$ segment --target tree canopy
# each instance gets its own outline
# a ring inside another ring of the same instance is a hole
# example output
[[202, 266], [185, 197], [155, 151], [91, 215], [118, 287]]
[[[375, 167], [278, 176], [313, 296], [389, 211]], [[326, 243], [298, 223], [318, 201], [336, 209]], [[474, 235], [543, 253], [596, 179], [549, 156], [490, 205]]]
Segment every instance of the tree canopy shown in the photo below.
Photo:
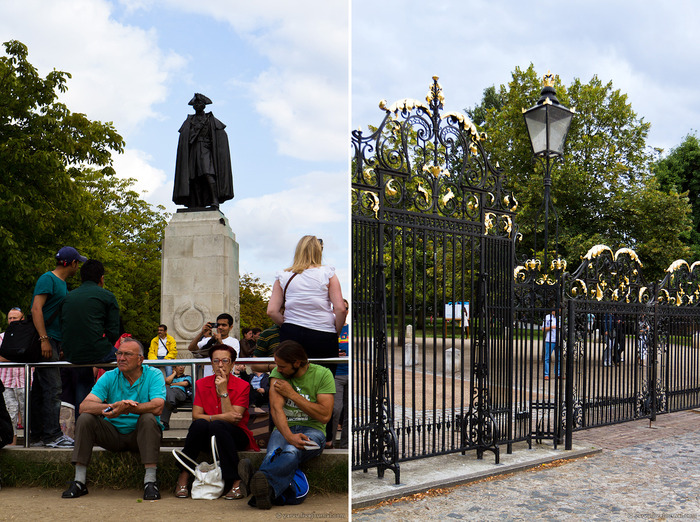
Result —
[[240, 324], [241, 328], [256, 328], [266, 329], [274, 324], [267, 314], [267, 305], [271, 291], [270, 286], [261, 282], [259, 278], [247, 273], [241, 276], [239, 282], [240, 306]]
[[[103, 261], [106, 269], [105, 287], [115, 293], [120, 304], [124, 329], [138, 338], [151, 339], [159, 322], [160, 280], [160, 253], [162, 233], [168, 218], [163, 207], [152, 207], [131, 189], [133, 181], [115, 178], [111, 155], [123, 152], [124, 141], [112, 124], [89, 120], [86, 115], [72, 112], [58, 100], [59, 93], [66, 91], [70, 73], [53, 70], [43, 79], [29, 61], [27, 47], [17, 40], [4, 43], [6, 56], [0, 56], [0, 198], [4, 203], [0, 209], [0, 243], [5, 259], [5, 269], [0, 272], [0, 309], [3, 313], [13, 306], [29, 307], [34, 284], [39, 275], [55, 266], [53, 255], [64, 245], [74, 246], [85, 256]], [[76, 287], [80, 281], [78, 277], [68, 281], [69, 287]]]
[[[586, 84], [577, 78], [566, 88], [556, 76], [554, 88], [561, 103], [577, 110], [567, 137], [564, 158], [552, 166], [552, 200], [558, 212], [559, 254], [575, 268], [589, 247], [602, 243], [614, 248], [629, 247], [635, 249], [643, 260], [647, 278], [657, 278], [675, 259], [687, 257], [690, 253], [686, 240], [690, 227], [690, 207], [686, 195], [673, 190], [664, 190], [652, 173], [652, 157], [646, 142], [650, 124], [637, 116], [624, 93], [595, 76]], [[535, 225], [543, 197], [544, 167], [534, 162], [522, 110], [531, 107], [539, 97], [542, 86], [541, 78], [531, 64], [527, 70], [516, 68], [508, 85], [487, 88], [480, 104], [466, 111], [474, 123], [488, 133], [487, 150], [506, 172], [509, 186], [519, 202], [517, 222], [524, 239], [518, 247], [519, 253], [532, 256], [543, 247], [541, 237], [542, 217], [535, 248]], [[550, 220], [550, 250], [553, 250], [555, 222]]]
[[679, 146], [675, 148], [665, 157], [657, 161], [654, 166], [654, 171], [661, 189], [668, 192], [676, 192], [686, 193], [692, 208], [692, 228], [684, 242], [691, 248], [694, 261], [700, 259], [700, 142], [696, 134], [688, 134]]

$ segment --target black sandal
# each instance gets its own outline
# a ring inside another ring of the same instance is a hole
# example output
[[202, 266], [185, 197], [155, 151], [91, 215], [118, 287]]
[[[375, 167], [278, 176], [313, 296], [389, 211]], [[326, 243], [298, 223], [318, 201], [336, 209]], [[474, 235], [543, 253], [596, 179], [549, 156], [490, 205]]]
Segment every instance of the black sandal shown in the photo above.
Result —
[[72, 481], [68, 489], [62, 493], [62, 498], [77, 498], [88, 494], [88, 490], [85, 484], [81, 482], [77, 481]]

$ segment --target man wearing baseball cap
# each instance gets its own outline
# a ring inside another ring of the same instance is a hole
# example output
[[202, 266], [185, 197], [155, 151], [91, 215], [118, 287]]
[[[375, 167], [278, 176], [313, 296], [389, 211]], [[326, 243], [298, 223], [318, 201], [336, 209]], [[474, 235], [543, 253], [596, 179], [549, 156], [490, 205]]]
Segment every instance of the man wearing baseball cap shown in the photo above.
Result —
[[[80, 264], [88, 259], [80, 255], [74, 247], [65, 246], [56, 253], [56, 268], [40, 276], [35, 286], [31, 310], [32, 320], [40, 337], [43, 361], [58, 361], [60, 352], [61, 330], [59, 308], [67, 292], [66, 279], [76, 274]], [[60, 426], [60, 397], [62, 388], [59, 368], [46, 368], [36, 367], [31, 393], [31, 431], [30, 438], [32, 446], [63, 447], [73, 447], [73, 440], [62, 433]]]

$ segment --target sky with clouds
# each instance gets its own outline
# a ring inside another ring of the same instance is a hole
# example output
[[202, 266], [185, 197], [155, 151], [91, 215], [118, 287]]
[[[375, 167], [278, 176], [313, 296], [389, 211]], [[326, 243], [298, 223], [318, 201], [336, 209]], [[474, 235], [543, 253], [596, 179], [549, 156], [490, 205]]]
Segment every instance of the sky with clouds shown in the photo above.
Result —
[[347, 1], [301, 0], [258, 0], [251, 2], [228, 0], [26, 0], [0, 3], [0, 35], [3, 42], [14, 38], [28, 46], [29, 60], [44, 76], [54, 68], [71, 73], [68, 92], [60, 98], [74, 112], [83, 112], [92, 120], [111, 121], [126, 141], [125, 153], [113, 159], [118, 176], [137, 178], [136, 188], [149, 203], [163, 205], [171, 214], [178, 208], [171, 202], [178, 130], [191, 110], [188, 102], [196, 91], [206, 94], [214, 103], [207, 107], [226, 127], [231, 149], [235, 197], [221, 206], [240, 244], [240, 271], [252, 273], [271, 285], [276, 271], [290, 265], [297, 240], [306, 233], [324, 238], [324, 262], [336, 267], [344, 290], [349, 291], [348, 157], [349, 99], [349, 7]]
[[595, 75], [627, 95], [634, 111], [652, 125], [647, 144], [668, 150], [680, 144], [686, 135], [698, 129], [700, 118], [700, 3], [688, 0], [663, 3], [640, 0], [546, 2], [539, 0], [481, 0], [420, 2], [413, 0], [352, 0], [352, 128], [378, 124], [384, 116], [377, 103], [384, 98], [390, 103], [403, 98], [425, 99], [433, 75], [439, 76], [445, 98], [445, 111], [458, 111], [479, 104], [486, 86], [508, 84], [516, 66], [526, 69], [532, 62], [540, 76], [551, 70], [568, 86], [576, 77], [586, 83]]
[[525, 68], [532, 62], [540, 75], [551, 69], [567, 85], [576, 77], [586, 82], [596, 75], [628, 94], [633, 109], [652, 125], [648, 144], [668, 151], [697, 128], [700, 115], [700, 40], [696, 35], [700, 22], [700, 4], [689, 0], [660, 4], [643, 0], [543, 2], [467, 0], [420, 2], [413, 0], [258, 0], [250, 3], [237, 0], [26, 0], [0, 3], [0, 35], [3, 41], [17, 39], [28, 45], [30, 62], [44, 75], [54, 68], [73, 74], [63, 101], [75, 112], [83, 112], [92, 120], [112, 121], [126, 141], [126, 152], [114, 159], [118, 175], [135, 178], [146, 200], [175, 212], [171, 197], [178, 129], [191, 109], [187, 104], [195, 91], [204, 93], [215, 102], [209, 108], [227, 127], [232, 152], [235, 198], [222, 206], [240, 245], [241, 269], [272, 283], [274, 272], [290, 263], [298, 237], [309, 232], [324, 238], [326, 262], [337, 267], [346, 295], [349, 291], [348, 175], [349, 129], [380, 123], [383, 113], [377, 106], [380, 99], [424, 98], [433, 75], [439, 76], [444, 92], [446, 110], [460, 110], [478, 103], [486, 86], [507, 84], [516, 65]]

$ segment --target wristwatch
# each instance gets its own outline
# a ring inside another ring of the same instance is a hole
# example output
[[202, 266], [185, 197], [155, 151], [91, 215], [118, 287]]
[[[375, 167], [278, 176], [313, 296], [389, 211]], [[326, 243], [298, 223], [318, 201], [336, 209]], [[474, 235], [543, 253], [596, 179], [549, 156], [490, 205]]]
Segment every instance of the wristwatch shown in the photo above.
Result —
[[228, 398], [229, 394], [228, 393], [225, 393], [218, 396], [221, 398]]

